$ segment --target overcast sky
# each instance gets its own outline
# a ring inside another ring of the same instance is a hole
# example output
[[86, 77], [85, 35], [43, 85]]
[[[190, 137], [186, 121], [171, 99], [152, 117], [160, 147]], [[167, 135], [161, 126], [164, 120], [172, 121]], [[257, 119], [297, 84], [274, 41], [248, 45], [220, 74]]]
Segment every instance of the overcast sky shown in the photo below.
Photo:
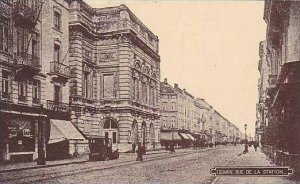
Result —
[[159, 37], [160, 42], [159, 44], [161, 60], [161, 80], [167, 77], [170, 84], [178, 83], [179, 87], [184, 88], [196, 97], [204, 98], [210, 104], [227, 119], [237, 126], [244, 132], [244, 123], [248, 124], [247, 132], [253, 136], [256, 118], [256, 104], [258, 97], [257, 81], [259, 77], [258, 66], [258, 46], [260, 41], [265, 40], [266, 25], [263, 19], [264, 1], [166, 1], [130, 1], [86, 0], [87, 3], [93, 7], [98, 7], [113, 6], [123, 4], [127, 5], [138, 18], [155, 34]]

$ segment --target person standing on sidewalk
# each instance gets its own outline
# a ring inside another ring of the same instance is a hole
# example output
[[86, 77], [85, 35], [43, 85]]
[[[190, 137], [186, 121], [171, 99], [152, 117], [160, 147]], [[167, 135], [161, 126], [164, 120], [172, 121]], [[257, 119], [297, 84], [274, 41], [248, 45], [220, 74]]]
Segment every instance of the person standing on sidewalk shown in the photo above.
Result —
[[141, 143], [138, 143], [138, 147], [136, 153], [137, 153], [137, 157], [136, 161], [143, 161], [142, 155], [144, 154], [144, 149], [141, 145]]
[[134, 142], [132, 145], [132, 152], [135, 153], [136, 145]]
[[255, 141], [254, 146], [255, 151], [257, 151], [258, 143], [256, 142]]

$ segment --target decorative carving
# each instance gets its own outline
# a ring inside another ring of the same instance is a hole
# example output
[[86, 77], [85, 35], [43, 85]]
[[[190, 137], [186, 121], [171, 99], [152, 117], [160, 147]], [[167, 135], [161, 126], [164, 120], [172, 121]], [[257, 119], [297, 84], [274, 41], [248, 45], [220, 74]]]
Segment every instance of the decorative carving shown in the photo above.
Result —
[[113, 61], [118, 59], [118, 53], [115, 51], [113, 52], [99, 53], [99, 56], [100, 62], [104, 62]]

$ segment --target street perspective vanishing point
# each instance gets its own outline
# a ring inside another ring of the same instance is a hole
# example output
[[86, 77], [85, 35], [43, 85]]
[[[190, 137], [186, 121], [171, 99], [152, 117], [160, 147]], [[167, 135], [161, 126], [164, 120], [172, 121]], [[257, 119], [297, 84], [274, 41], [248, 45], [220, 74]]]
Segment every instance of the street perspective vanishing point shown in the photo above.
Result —
[[0, 183], [90, 183], [167, 184], [171, 183], [220, 184], [295, 184], [300, 183], [300, 0], [230, 1], [195, 1], [173, 0], [169, 1], [65, 0], [0, 0]]

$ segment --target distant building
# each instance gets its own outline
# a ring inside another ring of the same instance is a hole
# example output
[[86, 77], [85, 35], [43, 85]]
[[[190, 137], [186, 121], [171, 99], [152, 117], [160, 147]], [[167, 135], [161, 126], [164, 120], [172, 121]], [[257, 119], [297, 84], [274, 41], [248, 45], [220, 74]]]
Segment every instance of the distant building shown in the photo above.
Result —
[[[226, 119], [202, 98], [196, 98], [184, 89], [179, 88], [178, 84], [175, 84], [173, 88], [167, 81], [167, 79], [164, 79], [164, 82], [161, 82], [160, 95], [161, 95], [160, 102], [161, 124], [161, 141], [169, 140], [177, 141], [178, 137], [177, 134], [179, 134], [183, 140], [187, 139], [191, 141], [199, 140], [200, 139], [204, 139], [208, 142], [215, 143], [220, 143], [233, 142], [240, 141], [239, 129], [231, 123]], [[176, 135], [176, 138], [173, 136]]]

